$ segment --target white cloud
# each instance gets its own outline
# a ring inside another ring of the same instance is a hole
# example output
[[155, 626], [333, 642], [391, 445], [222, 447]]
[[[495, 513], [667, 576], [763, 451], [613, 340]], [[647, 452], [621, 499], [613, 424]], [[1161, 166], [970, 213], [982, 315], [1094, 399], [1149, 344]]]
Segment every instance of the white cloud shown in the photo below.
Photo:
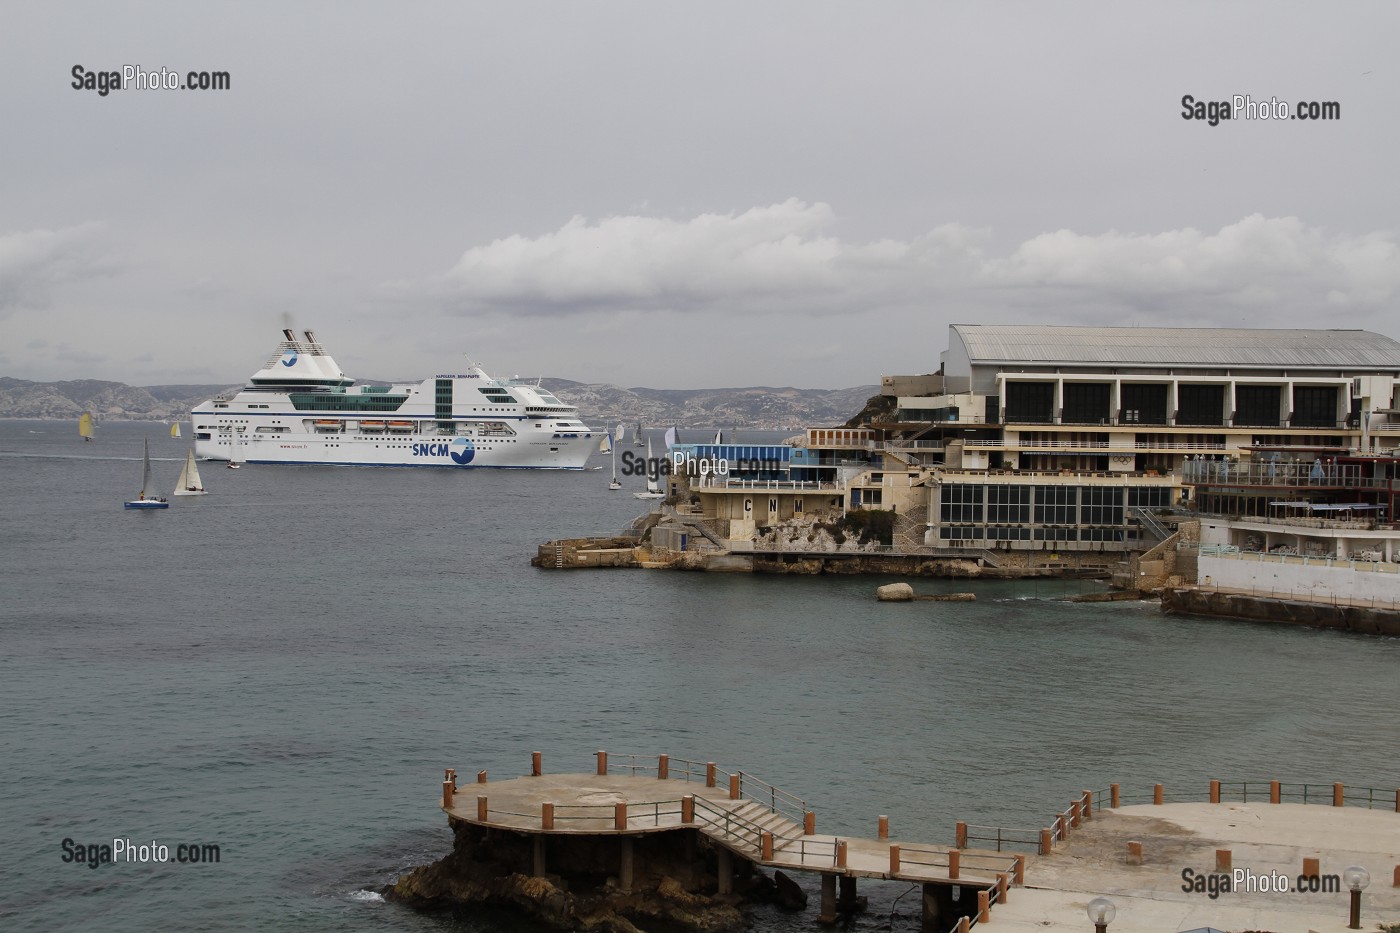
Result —
[[44, 307], [48, 305], [54, 288], [63, 284], [112, 273], [114, 265], [98, 256], [96, 241], [102, 225], [93, 222], [55, 230], [43, 229], [0, 235], [0, 316], [23, 307]]
[[829, 205], [793, 200], [734, 214], [704, 214], [685, 221], [641, 216], [613, 216], [593, 223], [577, 215], [557, 230], [535, 237], [513, 235], [467, 251], [449, 272], [427, 285], [406, 288], [455, 309], [476, 312], [496, 307], [551, 316], [600, 309], [691, 314], [721, 308], [738, 314], [872, 314], [923, 309], [950, 312], [955, 319], [1048, 319], [1063, 323], [1160, 322], [1164, 313], [1174, 321], [1236, 325], [1242, 315], [1259, 315], [1259, 326], [1317, 326], [1319, 310], [1342, 307], [1360, 318], [1379, 317], [1400, 293], [1400, 246], [1393, 230], [1353, 234], [1331, 233], [1292, 217], [1249, 216], [1211, 233], [1189, 228], [1147, 233], [1053, 231], [1037, 235], [997, 255], [990, 251], [991, 231], [949, 223], [906, 241], [847, 242], [833, 234], [837, 218]]

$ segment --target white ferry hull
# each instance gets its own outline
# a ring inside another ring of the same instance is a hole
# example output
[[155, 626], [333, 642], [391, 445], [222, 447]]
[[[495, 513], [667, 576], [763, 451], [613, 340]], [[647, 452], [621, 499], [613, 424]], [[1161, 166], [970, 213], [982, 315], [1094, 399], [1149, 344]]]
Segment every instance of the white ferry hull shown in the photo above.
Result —
[[[255, 464], [303, 464], [461, 468], [581, 469], [598, 442], [597, 435], [584, 433], [572, 438], [515, 438], [514, 443], [490, 445], [474, 442], [468, 457], [466, 444], [453, 445], [454, 438], [435, 435], [407, 435], [403, 437], [373, 437], [357, 435], [325, 437], [317, 435], [290, 436], [282, 435], [261, 436], [251, 433], [240, 437], [237, 443], [237, 462]], [[216, 437], [195, 442], [196, 457], [207, 460], [229, 460], [234, 447], [230, 437]]]
[[538, 385], [493, 379], [474, 364], [466, 373], [441, 375], [416, 383], [362, 386], [344, 374], [308, 330], [304, 340], [288, 329], [275, 354], [242, 390], [201, 403], [192, 412], [196, 457], [233, 463], [401, 466], [460, 468], [581, 469], [604, 435], [578, 421], [578, 411]]

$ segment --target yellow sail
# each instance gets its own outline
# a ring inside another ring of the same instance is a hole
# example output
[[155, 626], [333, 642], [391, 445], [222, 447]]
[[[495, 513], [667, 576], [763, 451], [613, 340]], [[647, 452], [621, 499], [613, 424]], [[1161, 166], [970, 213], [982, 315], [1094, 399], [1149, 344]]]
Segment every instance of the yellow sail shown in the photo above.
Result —
[[90, 441], [94, 436], [94, 423], [93, 416], [89, 413], [85, 412], [80, 416], [79, 423], [79, 434], [86, 440]]
[[170, 436], [173, 438], [181, 438], [180, 422], [175, 422], [171, 427]]

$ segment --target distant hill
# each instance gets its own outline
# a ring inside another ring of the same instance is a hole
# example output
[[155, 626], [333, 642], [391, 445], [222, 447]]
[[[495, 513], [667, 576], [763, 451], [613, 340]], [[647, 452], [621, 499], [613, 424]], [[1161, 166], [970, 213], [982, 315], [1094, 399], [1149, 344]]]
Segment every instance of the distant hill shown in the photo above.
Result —
[[[639, 422], [649, 426], [677, 424], [682, 427], [744, 427], [758, 429], [788, 429], [811, 425], [835, 425], [847, 421], [879, 387], [865, 386], [843, 389], [801, 389], [789, 387], [754, 387], [711, 389], [674, 389], [626, 388], [605, 384], [587, 384], [561, 379], [543, 378], [542, 384], [562, 399], [578, 406], [585, 422], [596, 427]], [[0, 417], [64, 420], [90, 410], [101, 420], [177, 420], [185, 418], [193, 406], [236, 387], [221, 385], [173, 385], [136, 387], [116, 382], [89, 380], [39, 383], [0, 376]]]

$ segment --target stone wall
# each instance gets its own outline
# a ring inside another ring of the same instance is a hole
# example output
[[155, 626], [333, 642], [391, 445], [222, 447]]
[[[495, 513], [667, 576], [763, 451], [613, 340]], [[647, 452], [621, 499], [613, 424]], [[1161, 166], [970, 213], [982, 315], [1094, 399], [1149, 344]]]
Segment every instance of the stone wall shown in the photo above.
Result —
[[1382, 609], [1371, 609], [1202, 590], [1190, 587], [1171, 587], [1162, 592], [1162, 608], [1163, 612], [1226, 617], [1256, 621], [1334, 628], [1364, 634], [1400, 636], [1400, 612]]

